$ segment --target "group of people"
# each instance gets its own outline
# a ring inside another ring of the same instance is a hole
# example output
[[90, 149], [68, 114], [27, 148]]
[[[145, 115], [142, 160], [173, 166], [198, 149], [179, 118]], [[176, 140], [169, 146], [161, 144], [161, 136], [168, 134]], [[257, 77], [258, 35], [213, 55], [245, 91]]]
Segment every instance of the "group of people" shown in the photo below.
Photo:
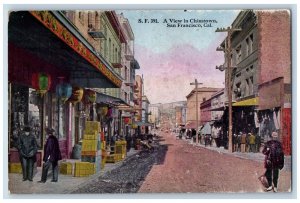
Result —
[[240, 132], [238, 135], [236, 134], [233, 135], [233, 141], [234, 151], [239, 152], [251, 152], [255, 153], [260, 151], [261, 143], [261, 137], [257, 135], [256, 135], [252, 132], [248, 133], [244, 132]]
[[[33, 176], [34, 164], [36, 161], [36, 156], [38, 149], [36, 138], [32, 133], [30, 126], [25, 126], [22, 132], [19, 136], [17, 142], [17, 147], [21, 164], [22, 169], [23, 181], [33, 181]], [[58, 140], [55, 135], [55, 131], [49, 127], [46, 131], [48, 137], [44, 149], [43, 164], [41, 180], [38, 182], [45, 183], [47, 179], [48, 170], [52, 165], [52, 171], [53, 176], [51, 182], [58, 182], [58, 161], [62, 159]]]

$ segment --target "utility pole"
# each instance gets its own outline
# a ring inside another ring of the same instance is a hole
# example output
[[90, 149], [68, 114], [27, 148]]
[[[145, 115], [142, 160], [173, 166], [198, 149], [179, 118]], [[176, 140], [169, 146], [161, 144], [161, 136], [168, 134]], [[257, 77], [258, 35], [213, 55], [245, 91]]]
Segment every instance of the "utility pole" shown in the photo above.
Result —
[[[227, 60], [227, 85], [228, 105], [228, 111], [229, 115], [228, 122], [228, 148], [229, 152], [233, 152], [232, 133], [232, 99], [231, 80], [232, 69], [231, 64], [231, 54], [232, 50], [231, 43], [231, 38], [232, 34], [236, 31], [242, 31], [240, 30], [242, 29], [226, 27], [228, 28], [217, 28], [216, 32], [227, 32], [227, 36], [225, 46], [225, 52]], [[218, 68], [219, 69], [222, 71], [222, 69]], [[217, 50], [219, 50], [218, 47]]]
[[195, 85], [196, 99], [196, 144], [198, 144], [198, 85], [204, 84], [202, 83], [198, 83], [197, 79], [195, 79], [195, 82], [189, 84], [191, 85]]

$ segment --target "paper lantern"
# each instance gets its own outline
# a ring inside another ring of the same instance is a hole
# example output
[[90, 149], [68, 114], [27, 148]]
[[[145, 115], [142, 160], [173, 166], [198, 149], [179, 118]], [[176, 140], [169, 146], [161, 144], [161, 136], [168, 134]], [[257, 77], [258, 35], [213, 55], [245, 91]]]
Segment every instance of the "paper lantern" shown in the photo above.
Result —
[[132, 124], [132, 129], [136, 129], [138, 127], [137, 124]]
[[72, 86], [70, 84], [63, 82], [59, 84], [56, 87], [56, 95], [64, 102], [68, 100], [71, 97], [72, 93]]
[[124, 119], [124, 123], [127, 124], [129, 123], [130, 118], [129, 117], [125, 117]]
[[108, 111], [108, 107], [99, 107], [98, 110], [98, 114], [103, 115], [101, 116], [106, 116]]
[[69, 101], [74, 104], [75, 104], [81, 101], [82, 100], [84, 91], [83, 88], [79, 87], [73, 87], [72, 90], [72, 94], [68, 101]]
[[96, 92], [89, 89], [86, 89], [84, 92], [84, 103], [86, 104], [90, 104], [95, 103], [97, 98], [97, 94]]
[[50, 89], [51, 83], [51, 78], [49, 74], [43, 73], [34, 73], [32, 76], [32, 87], [37, 90], [38, 93], [42, 96]]

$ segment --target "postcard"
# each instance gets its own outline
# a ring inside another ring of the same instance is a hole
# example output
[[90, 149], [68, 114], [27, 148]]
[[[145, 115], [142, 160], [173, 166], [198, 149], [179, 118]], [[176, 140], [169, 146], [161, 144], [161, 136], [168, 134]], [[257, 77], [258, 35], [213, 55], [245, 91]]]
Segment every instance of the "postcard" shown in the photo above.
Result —
[[7, 46], [8, 60], [8, 154], [8, 190], [9, 195], [34, 194], [97, 194], [101, 195], [138, 193], [143, 194], [254, 194], [292, 193], [292, 185], [292, 85], [292, 14], [290, 9], [206, 9], [134, 10], [130, 9], [110, 10], [96, 8], [92, 10], [81, 9], [59, 10], [12, 10], [8, 13]]

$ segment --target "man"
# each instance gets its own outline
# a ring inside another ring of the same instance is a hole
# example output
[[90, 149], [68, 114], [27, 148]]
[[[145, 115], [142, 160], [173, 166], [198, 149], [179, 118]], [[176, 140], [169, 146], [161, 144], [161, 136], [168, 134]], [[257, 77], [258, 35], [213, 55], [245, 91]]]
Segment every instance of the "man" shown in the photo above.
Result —
[[17, 144], [17, 148], [19, 152], [20, 159], [22, 168], [23, 180], [24, 181], [28, 180], [32, 182], [33, 176], [33, 171], [34, 163], [36, 160], [37, 146], [37, 142], [34, 136], [30, 131], [32, 130], [28, 126], [23, 128], [24, 133], [23, 133], [19, 136]]
[[266, 143], [262, 152], [265, 156], [265, 163], [264, 163], [266, 170], [265, 175], [268, 181], [268, 186], [269, 186], [266, 190], [266, 191], [270, 191], [273, 189], [274, 192], [277, 192], [278, 180], [279, 174], [279, 170], [283, 169], [284, 163], [284, 156], [281, 143], [277, 140], [278, 136], [278, 132], [273, 132], [272, 135], [272, 140], [271, 140]]
[[52, 170], [53, 176], [51, 182], [57, 182], [58, 180], [58, 161], [62, 159], [58, 141], [54, 134], [56, 132], [52, 129], [47, 129], [46, 132], [48, 136], [44, 149], [44, 155], [43, 160], [44, 162], [42, 172], [42, 176], [40, 181], [38, 182], [41, 183], [45, 183], [47, 179], [48, 170], [50, 166], [52, 166]]
[[246, 147], [247, 137], [245, 132], [243, 132], [241, 136], [241, 152], [244, 153], [246, 152]]
[[252, 133], [254, 132], [250, 133], [249, 134], [249, 140], [250, 148], [250, 152], [255, 152], [255, 142], [256, 136]]

